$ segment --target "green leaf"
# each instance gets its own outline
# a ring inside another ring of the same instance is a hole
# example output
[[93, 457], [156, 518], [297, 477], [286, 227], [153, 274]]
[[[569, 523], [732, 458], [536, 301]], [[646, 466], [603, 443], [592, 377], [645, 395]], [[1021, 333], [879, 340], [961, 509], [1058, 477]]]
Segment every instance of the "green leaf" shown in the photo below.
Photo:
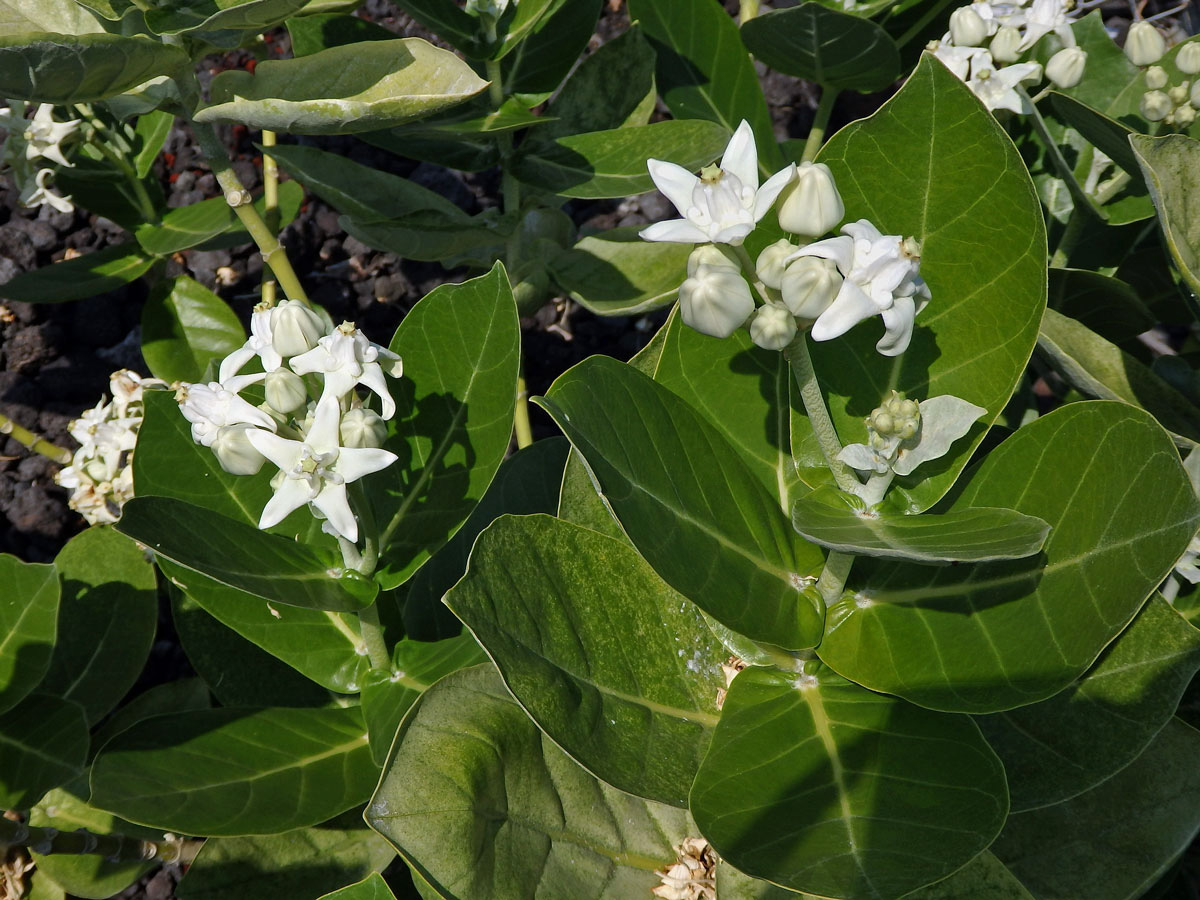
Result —
[[1168, 724], [1149, 747], [1134, 762], [1092, 790], [1070, 800], [1046, 808], [1013, 814], [991, 850], [1034, 897], [1045, 900], [1087, 897], [1091, 900], [1132, 900], [1141, 896], [1190, 844], [1200, 826], [1200, 773], [1194, 763], [1200, 751], [1200, 734], [1176, 718]]
[[905, 900], [987, 900], [1036, 900], [1010, 871], [989, 851], [985, 851], [947, 879], [907, 895]]
[[344, 231], [371, 247], [403, 258], [425, 261], [447, 261], [447, 266], [459, 265], [450, 260], [473, 254], [490, 262], [502, 253], [504, 244], [512, 232], [515, 221], [512, 217], [497, 217], [492, 210], [465, 219], [460, 212], [449, 215], [439, 212], [417, 212], [398, 221], [385, 221], [345, 216], [339, 217], [339, 224]]
[[928, 513], [918, 516], [896, 516], [888, 513], [868, 512], [860, 499], [825, 485], [797, 501], [792, 508], [792, 525], [803, 538], [828, 549], [859, 555], [900, 559], [928, 563], [953, 562], [977, 562], [1023, 558], [1040, 552], [1050, 530], [1046, 521], [1003, 508], [962, 508], [939, 514]]
[[210, 708], [212, 704], [208, 688], [201, 677], [190, 677], [153, 686], [146, 690], [113, 712], [93, 734], [92, 747], [94, 751], [100, 749], [109, 739], [142, 720], [164, 713]]
[[464, 621], [495, 661], [509, 689], [543, 731], [597, 777], [628, 793], [685, 808], [690, 787], [718, 716], [716, 700], [724, 684], [721, 666], [728, 654], [710, 632], [698, 610], [665, 584], [628, 544], [548, 516], [501, 517], [480, 536], [473, 551], [470, 571], [446, 597], [445, 603]]
[[179, 381], [191, 383], [202, 382], [210, 363], [217, 362], [245, 343], [245, 333], [237, 316], [222, 299], [191, 278], [181, 275], [170, 281], [162, 282], [151, 291], [142, 313], [142, 354], [153, 374], [169, 383]]
[[528, 102], [530, 94], [552, 94], [589, 48], [602, 8], [602, 0], [567, 0], [560, 3], [537, 23], [519, 44], [502, 59], [503, 84], [510, 94], [525, 95], [519, 99], [531, 106], [539, 101]]
[[1145, 87], [1139, 68], [1133, 65], [1108, 33], [1100, 13], [1097, 9], [1071, 25], [1078, 45], [1087, 52], [1087, 76], [1076, 86], [1061, 93], [1112, 119], [1121, 120], [1128, 116], [1135, 116], [1134, 121], [1144, 122], [1137, 110]]
[[[0, 0], [0, 34], [13, 35], [34, 32], [52, 32], [64, 35], [79, 35], [104, 32], [104, 25], [85, 7], [92, 4], [80, 5], [74, 0]], [[97, 6], [105, 0], [90, 0]]]
[[[930, 304], [917, 318], [910, 349], [900, 358], [884, 358], [873, 349], [882, 329], [877, 319], [859, 326], [840, 339], [813, 345], [814, 365], [844, 444], [865, 439], [863, 419], [893, 387], [917, 400], [949, 393], [989, 410], [947, 457], [897, 481], [891, 492], [911, 513], [929, 508], [949, 489], [1015, 388], [1034, 347], [1046, 297], [1046, 247], [1041, 208], [1025, 168], [1006, 133], [963, 84], [933, 58], [925, 56], [903, 88], [876, 114], [840, 130], [823, 149], [819, 159], [831, 166], [845, 204], [847, 222], [866, 217], [884, 233], [915, 236], [922, 244], [921, 274], [933, 294]], [[812, 430], [800, 419], [801, 437]]]
[[464, 135], [448, 136], [439, 131], [408, 126], [363, 132], [358, 135], [361, 140], [394, 154], [443, 166], [471, 172], [479, 172], [498, 164], [500, 157], [495, 140], [485, 135], [470, 136]]
[[1136, 179], [1140, 179], [1140, 170], [1137, 164], [1137, 158], [1130, 146], [1129, 136], [1135, 133], [1132, 129], [1072, 97], [1052, 90], [1048, 96], [1050, 103], [1060, 118], [1124, 170]]
[[395, 39], [395, 33], [372, 22], [352, 15], [340, 13], [326, 13], [289, 18], [286, 24], [292, 43], [293, 57], [307, 56], [329, 47], [353, 44], [364, 41]]
[[493, 59], [500, 59], [515, 50], [526, 37], [551, 13], [569, 4], [569, 0], [525, 0], [521, 4], [509, 4], [509, 14], [502, 16], [497, 28], [498, 40], [488, 56]]
[[396, 900], [395, 896], [381, 876], [376, 872], [363, 881], [326, 895], [320, 900]]
[[630, 366], [604, 357], [590, 357], [560, 377], [541, 402], [587, 461], [609, 503], [636, 547], [666, 582], [724, 624], [750, 638], [793, 649], [815, 646], [824, 608], [819, 599], [803, 592], [804, 579], [817, 573], [822, 563], [819, 551], [796, 537], [778, 504], [732, 446], [687, 404]]
[[1158, 321], [1131, 285], [1117, 278], [1086, 270], [1052, 267], [1049, 271], [1049, 306], [1056, 311], [1077, 320], [1109, 341], [1132, 353], [1145, 349], [1136, 336], [1152, 328]]
[[318, 709], [273, 708], [254, 710], [224, 708], [158, 716], [134, 726], [107, 743], [91, 769], [92, 804], [134, 822], [188, 834], [214, 836], [269, 834], [322, 822], [364, 801], [375, 785], [379, 770], [372, 764], [360, 711], [354, 708]]
[[215, 839], [207, 841], [177, 889], [177, 895], [184, 900], [262, 900], [268, 896], [290, 900], [313, 900], [340, 886], [384, 870], [395, 857], [395, 852], [386, 841], [362, 825], [361, 819], [349, 813], [321, 826], [269, 835]]
[[[244, 70], [227, 70], [212, 80], [210, 105], [195, 113], [197, 122], [238, 122], [252, 128], [304, 134], [344, 134], [387, 128], [456, 104], [482, 91], [487, 85], [460, 58], [417, 37], [387, 41], [374, 41], [330, 48], [299, 59], [264, 61], [251, 73]], [[329, 80], [329, 71], [339, 72], [337, 80]]]
[[0, 286], [0, 297], [21, 302], [40, 303], [54, 303], [80, 299], [114, 290], [137, 279], [148, 271], [154, 263], [153, 258], [140, 252], [139, 248], [131, 242], [110, 247], [26, 273], [21, 274]]
[[866, 93], [886, 88], [901, 76], [901, 63], [899, 50], [895, 42], [883, 28], [870, 20], [826, 7], [817, 2], [806, 2], [794, 7], [772, 11], [748, 20], [741, 27], [741, 39], [756, 57], [778, 72], [813, 81], [830, 90], [854, 90]]
[[1144, 364], [1074, 320], [1048, 309], [1042, 322], [1038, 345], [1039, 352], [1071, 385], [1087, 396], [1124, 403], [1152, 412], [1181, 446], [1194, 446], [1200, 439], [1200, 412], [1190, 400], [1164, 381]]
[[676, 0], [667, 4], [656, 0], [629, 0], [629, 17], [640, 22], [657, 54], [657, 84], [664, 101], [677, 119], [704, 119], [720, 123], [731, 134], [743, 119], [748, 120], [755, 133], [761, 170], [769, 175], [783, 162], [774, 137], [771, 119], [754, 66], [742, 43], [736, 23], [720, 5], [709, 0]]
[[692, 248], [687, 244], [642, 241], [638, 235], [641, 226], [616, 228], [584, 237], [572, 247], [551, 258], [547, 267], [552, 278], [574, 299], [590, 311], [600, 315], [637, 315], [674, 303], [679, 286], [686, 277], [686, 262]]
[[397, 643], [393, 653], [393, 674], [376, 670], [370, 675], [362, 693], [362, 709], [367, 725], [373, 759], [381, 766], [386, 762], [395, 734], [404, 715], [420, 695], [439, 679], [459, 669], [486, 661], [486, 654], [473, 637], [467, 633], [439, 641], [428, 642], [404, 639]]
[[141, 496], [126, 503], [117, 529], [151, 548], [155, 553], [195, 572], [268, 601], [317, 610], [350, 612], [372, 604], [379, 587], [372, 581], [351, 570], [329, 565], [305, 545], [281, 536], [265, 532], [191, 504], [170, 498]]
[[[145, 223], [135, 229], [135, 236], [139, 244], [147, 253], [158, 256], [170, 256], [176, 252], [204, 245], [206, 249], [214, 249], [214, 243], [224, 246], [234, 246], [251, 240], [223, 196], [206, 200], [167, 212], [160, 223]], [[303, 189], [297, 183], [286, 181], [279, 185], [279, 206], [281, 227], [293, 221], [304, 198]], [[265, 212], [265, 200], [260, 196], [255, 202], [255, 209], [262, 216]]]
[[385, 589], [401, 585], [458, 529], [483, 495], [507, 450], [511, 435], [519, 360], [520, 331], [515, 304], [504, 268], [499, 263], [485, 276], [436, 288], [408, 312], [389, 345], [404, 360], [404, 377], [395, 393], [399, 413], [386, 447], [400, 455], [400, 462], [373, 479], [377, 518], [383, 530], [377, 578]]
[[311, 680], [332, 691], [346, 694], [361, 691], [370, 665], [357, 617], [348, 613], [263, 602], [260, 598], [233, 588], [168, 561], [159, 560], [164, 574], [193, 601], [223, 624]]
[[162, 148], [175, 122], [175, 116], [171, 113], [160, 110], [156, 110], [144, 114], [138, 117], [135, 128], [139, 143], [136, 154], [133, 160], [137, 179], [147, 179], [151, 172], [153, 164]]
[[488, 54], [488, 49], [481, 40], [482, 32], [478, 19], [466, 13], [458, 6], [445, 0], [396, 0], [395, 4], [423, 26], [429, 29], [469, 57], [483, 60]]
[[976, 719], [1005, 764], [1015, 811], [1051, 805], [1087, 791], [1132, 762], [1170, 720], [1187, 685], [1200, 666], [1200, 632], [1191, 626], [1158, 595], [1153, 598], [1082, 679], [1053, 697], [1036, 704]]
[[300, 10], [309, 0], [167, 0], [162, 4], [146, 11], [146, 23], [152, 31], [161, 34], [178, 34], [198, 31], [245, 30], [260, 32], [269, 30]]
[[1169, 250], [1184, 279], [1194, 293], [1200, 293], [1200, 217], [1195, 214], [1197, 199], [1196, 165], [1200, 157], [1200, 142], [1181, 135], [1169, 135], [1161, 138], [1133, 136], [1129, 139], [1149, 188]]
[[504, 460], [480, 501], [461, 528], [416, 574], [409, 584], [404, 607], [405, 630], [407, 635], [424, 641], [457, 633], [462, 625], [450, 615], [442, 604], [442, 597], [464, 575], [475, 538], [501, 514], [520, 515], [557, 512], [561, 476], [570, 447], [566, 439], [556, 437], [537, 441]]
[[149, 654], [157, 626], [158, 610], [155, 572], [141, 549], [128, 539], [106, 527], [93, 527], [71, 539], [54, 561], [63, 585], [60, 606], [60, 625], [54, 651], [42, 689], [81, 705], [90, 724], [95, 724], [116, 706], [139, 676]]
[[76, 703], [47, 694], [34, 693], [0, 716], [0, 808], [21, 810], [30, 808], [48, 791], [71, 780], [84, 770], [89, 741], [86, 721], [82, 707]]
[[53, 565], [26, 563], [9, 554], [0, 554], [0, 583], [6, 587], [0, 593], [0, 713], [11, 709], [40, 683], [48, 670], [56, 640], [56, 625], [60, 599], [60, 589], [58, 573]]
[[614, 539], [628, 542], [626, 535], [601, 496], [582, 457], [577, 450], [572, 449], [565, 467], [561, 488], [557, 516], [566, 521], [587, 528]]
[[1084, 673], [1135, 614], [1185, 549], [1200, 520], [1200, 508], [1169, 438], [1147, 413], [1118, 403], [1096, 401], [1069, 404], [1021, 428], [985, 458], [949, 509], [1006, 505], [1049, 522], [1052, 530], [1041, 555], [1021, 560], [939, 568], [866, 559], [856, 562], [845, 596], [830, 608], [820, 658], [848, 678], [874, 690], [896, 694], [928, 707], [971, 712], [996, 712], [1049, 698]]
[[147, 38], [91, 33], [75, 35], [47, 32], [0, 34], [0, 96], [43, 103], [66, 104], [96, 101], [125, 92], [156, 76], [178, 74], [191, 63], [183, 50]]
[[443, 897], [486, 897], [490, 900], [525, 900], [532, 896], [618, 900], [647, 896], [660, 881], [654, 870], [676, 860], [674, 848], [689, 831], [686, 812], [624, 794], [596, 780], [545, 737], [511, 698], [493, 668], [479, 666], [449, 675], [421, 697], [402, 725], [384, 775], [365, 815], [370, 825], [390, 840], [419, 875]]
[[802, 675], [759, 668], [747, 668], [735, 677], [709, 750], [692, 790], [691, 809], [701, 831], [721, 857], [746, 873], [798, 890], [848, 900], [894, 898], [952, 873], [988, 846], [1003, 826], [1009, 805], [1003, 767], [970, 718], [930, 711], [866, 690], [819, 666]]
[[676, 163], [689, 170], [696, 170], [720, 156], [730, 135], [722, 125], [700, 120], [670, 120], [647, 125], [559, 137], [552, 145], [541, 145], [516, 157], [511, 171], [519, 180], [562, 196], [586, 198], [614, 198], [647, 192], [655, 188], [645, 162], [652, 157]]
[[90, 213], [108, 218], [128, 231], [140, 227], [148, 218], [158, 218], [158, 211], [165, 209], [165, 198], [157, 179], [143, 179], [142, 184], [150, 201], [148, 210], [125, 174], [106, 159], [93, 160], [78, 152], [70, 168], [59, 168], [54, 176], [54, 185], [59, 193], [71, 197], [75, 206], [84, 208]]

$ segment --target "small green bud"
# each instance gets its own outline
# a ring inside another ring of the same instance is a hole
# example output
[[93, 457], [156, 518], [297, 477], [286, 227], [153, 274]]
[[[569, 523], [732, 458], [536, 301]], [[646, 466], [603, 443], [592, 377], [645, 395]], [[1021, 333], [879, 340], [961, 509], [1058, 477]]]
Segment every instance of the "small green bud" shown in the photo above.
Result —
[[1163, 121], [1172, 111], [1172, 104], [1166, 93], [1158, 90], [1145, 92], [1138, 106], [1143, 117], [1152, 122]]
[[1147, 88], [1151, 90], [1158, 90], [1164, 88], [1168, 82], [1168, 76], [1166, 71], [1160, 66], [1154, 65], [1146, 69], [1145, 76], [1145, 83]]
[[1189, 95], [1189, 82], [1185, 80], [1167, 91], [1169, 97], [1174, 104], [1183, 104], [1187, 102]]

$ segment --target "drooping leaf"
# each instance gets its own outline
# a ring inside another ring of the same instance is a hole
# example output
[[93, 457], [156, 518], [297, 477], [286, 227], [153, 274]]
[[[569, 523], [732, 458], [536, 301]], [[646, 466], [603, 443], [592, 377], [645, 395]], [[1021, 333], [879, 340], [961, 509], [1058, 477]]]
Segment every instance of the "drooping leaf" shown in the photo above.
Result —
[[507, 449], [511, 434], [519, 355], [519, 323], [507, 276], [499, 263], [488, 274], [460, 284], [443, 285], [429, 294], [406, 315], [389, 347], [404, 359], [404, 377], [395, 393], [398, 410], [395, 435], [385, 445], [400, 456], [399, 462], [374, 479], [384, 493], [375, 510], [382, 532], [378, 578], [384, 589], [400, 585], [459, 528], [483, 495]]
[[1133, 129], [1107, 116], [1075, 98], [1052, 90], [1048, 98], [1056, 113], [1069, 125], [1133, 177], [1141, 178], [1136, 156], [1130, 148], [1129, 136], [1134, 133]]
[[347, 45], [370, 40], [390, 40], [396, 37], [395, 33], [363, 18], [343, 13], [323, 13], [315, 15], [307, 15], [290, 18], [286, 24], [292, 43], [293, 57], [307, 56], [333, 46]]
[[516, 223], [514, 216], [496, 216], [493, 209], [465, 219], [460, 212], [450, 215], [439, 212], [425, 211], [415, 213], [398, 220], [382, 220], [343, 216], [339, 218], [339, 225], [347, 233], [371, 247], [407, 259], [426, 261], [446, 261], [448, 265], [454, 265], [449, 261], [467, 258], [480, 263], [493, 261], [500, 254]]
[[777, 502], [724, 438], [683, 401], [630, 366], [604, 357], [591, 357], [557, 379], [542, 403], [587, 461], [607, 499], [636, 547], [666, 582], [724, 624], [750, 638], [793, 649], [812, 647], [824, 613], [819, 599], [803, 592], [804, 579], [819, 570], [822, 561], [817, 549], [796, 537]]
[[50, 666], [57, 633], [57, 617], [60, 600], [60, 585], [58, 573], [53, 565], [26, 563], [9, 554], [0, 554], [0, 583], [6, 586], [0, 593], [0, 712], [11, 709], [40, 683]]
[[80, 704], [48, 694], [32, 693], [0, 716], [0, 806], [11, 810], [27, 809], [37, 803], [46, 792], [73, 779], [83, 771], [88, 749], [87, 722]]
[[133, 160], [136, 175], [140, 179], [146, 179], [151, 172], [153, 164], [162, 148], [175, 122], [175, 116], [169, 112], [158, 110], [139, 115], [135, 128], [138, 141], [137, 151]]
[[717, 692], [724, 687], [721, 666], [728, 654], [707, 628], [698, 609], [665, 584], [628, 544], [551, 517], [537, 516], [499, 518], [476, 541], [470, 570], [446, 597], [446, 604], [464, 621], [494, 659], [509, 688], [540, 727], [592, 773], [626, 792], [686, 808], [688, 793], [717, 718]]
[[191, 61], [181, 49], [143, 37], [130, 37], [102, 33], [66, 34], [50, 32], [16, 33], [2, 32], [0, 36], [0, 96], [43, 103], [65, 104], [91, 102], [120, 94], [156, 76], [180, 74]]
[[319, 610], [346, 612], [362, 608], [373, 602], [379, 586], [361, 575], [340, 565], [331, 566], [302, 544], [170, 497], [136, 497], [125, 505], [118, 529], [173, 562], [227, 585], [273, 602]]
[[139, 676], [149, 654], [157, 626], [158, 609], [154, 571], [141, 549], [133, 542], [107, 527], [93, 527], [71, 539], [54, 561], [63, 584], [57, 640], [42, 690], [79, 703], [90, 725], [96, 723], [118, 704]]
[[172, 280], [160, 283], [151, 292], [142, 311], [142, 354], [153, 375], [167, 382], [181, 381], [190, 383], [201, 382], [210, 363], [217, 362], [245, 343], [245, 333], [240, 321], [229, 305], [202, 285], [187, 276], [181, 275]]
[[184, 833], [207, 836], [269, 834], [322, 822], [364, 801], [376, 783], [379, 770], [372, 764], [360, 712], [357, 708], [252, 710], [224, 708], [158, 716], [136, 725], [109, 741], [93, 765], [91, 804], [138, 823]]
[[260, 32], [269, 30], [300, 10], [309, 0], [168, 0], [146, 12], [146, 23], [150, 29], [159, 34], [178, 34], [198, 31], [245, 30]]
[[588, 49], [602, 9], [602, 0], [568, 0], [558, 3], [532, 27], [512, 51], [507, 53], [501, 61], [505, 89], [528, 106], [536, 105], [538, 94], [549, 94], [555, 91]]
[[826, 90], [857, 90], [865, 93], [883, 89], [901, 77], [900, 50], [887, 31], [871, 20], [837, 10], [809, 0], [797, 6], [768, 12], [748, 20], [741, 27], [741, 39], [755, 56], [777, 71], [818, 83]]
[[110, 247], [19, 275], [0, 286], [0, 297], [21, 302], [38, 303], [54, 303], [80, 299], [114, 290], [137, 279], [148, 271], [154, 262], [152, 257], [143, 253], [133, 242]]
[[1158, 320], [1143, 301], [1134, 287], [1118, 278], [1087, 270], [1064, 268], [1050, 268], [1049, 273], [1049, 307], [1080, 322], [1098, 334], [1129, 352], [1134, 352], [1140, 348], [1137, 336], [1153, 327]]
[[934, 708], [973, 712], [995, 712], [1043, 700], [1062, 690], [1091, 666], [1105, 646], [1125, 628], [1186, 547], [1200, 520], [1200, 508], [1169, 438], [1147, 413], [1121, 404], [1098, 401], [1069, 404], [1023, 427], [986, 457], [949, 509], [1006, 505], [1049, 522], [1052, 531], [1041, 554], [1027, 559], [941, 568], [866, 559], [856, 561], [844, 597], [830, 608], [819, 656], [842, 675], [874, 690], [886, 691]]
[[1200, 217], [1195, 214], [1199, 186], [1196, 175], [1196, 165], [1200, 158], [1200, 142], [1181, 135], [1170, 135], [1159, 138], [1136, 135], [1129, 138], [1150, 191], [1168, 248], [1183, 277], [1193, 292], [1200, 293]]
[[[244, 70], [227, 70], [212, 80], [210, 104], [195, 113], [197, 122], [239, 122], [253, 128], [305, 134], [345, 134], [391, 127], [456, 104], [482, 91], [487, 85], [457, 56], [416, 37], [333, 47], [304, 57], [288, 60], [264, 61], [251, 73]], [[334, 82], [328, 78], [330, 70], [340, 74]]]
[[746, 873], [819, 896], [869, 900], [897, 897], [952, 873], [988, 846], [1000, 831], [1009, 807], [1003, 767], [969, 717], [928, 711], [848, 682], [822, 666], [801, 675], [754, 667], [740, 672], [733, 682], [709, 750], [692, 791], [691, 808], [697, 824], [721, 857]]
[[[158, 256], [169, 256], [176, 252], [196, 247], [210, 249], [247, 243], [251, 240], [224, 197], [216, 197], [168, 211], [159, 223], [145, 223], [136, 228], [135, 236], [139, 244], [147, 253]], [[303, 189], [295, 182], [285, 181], [278, 185], [278, 205], [281, 227], [290, 223], [295, 217], [304, 198]], [[265, 214], [264, 198], [260, 196], [253, 205], [260, 216]]]
[[618, 900], [647, 895], [660, 881], [653, 871], [676, 859], [674, 848], [689, 831], [685, 811], [629, 796], [596, 780], [541, 734], [507, 692], [493, 668], [480, 666], [454, 673], [425, 693], [402, 725], [384, 775], [366, 813], [367, 821], [395, 845], [416, 872], [442, 897], [524, 900], [532, 895], [597, 900]]
[[397, 0], [396, 5], [425, 27], [429, 29], [469, 57], [482, 60], [487, 54], [487, 48], [482, 40], [482, 29], [477, 18], [466, 13], [455, 4], [439, 0]]
[[144, 202], [125, 174], [108, 161], [91, 159], [81, 153], [76, 153], [71, 168], [60, 167], [54, 174], [53, 184], [58, 193], [70, 197], [74, 205], [86, 209], [88, 213], [108, 218], [127, 230], [135, 230], [149, 219], [156, 219], [165, 206], [165, 196], [156, 179], [143, 179], [141, 183], [150, 204]]
[[104, 26], [90, 10], [92, 4], [99, 6], [108, 0], [91, 0], [90, 4], [80, 4], [72, 0], [0, 0], [0, 34], [11, 35], [35, 32], [50, 32], [66, 35], [79, 35], [104, 32]]
[[618, 227], [598, 234], [585, 236], [571, 248], [563, 251], [548, 261], [548, 270], [554, 280], [578, 302], [590, 311], [600, 315], [637, 315], [674, 303], [679, 286], [686, 277], [686, 263], [691, 250], [689, 245], [665, 242], [645, 242], [638, 237], [639, 227]]

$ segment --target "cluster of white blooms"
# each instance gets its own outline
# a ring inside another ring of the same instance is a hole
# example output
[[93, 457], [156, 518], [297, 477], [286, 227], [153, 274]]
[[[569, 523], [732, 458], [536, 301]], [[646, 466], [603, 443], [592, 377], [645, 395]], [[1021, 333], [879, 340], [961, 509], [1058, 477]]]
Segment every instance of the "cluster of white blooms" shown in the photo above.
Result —
[[52, 104], [39, 104], [32, 119], [26, 119], [26, 104], [22, 101], [10, 101], [8, 108], [0, 108], [0, 128], [8, 135], [0, 151], [0, 169], [8, 169], [20, 194], [21, 203], [30, 208], [48, 205], [61, 212], [72, 212], [74, 208], [70, 197], [61, 196], [46, 182], [53, 177], [54, 169], [39, 164], [42, 159], [66, 167], [74, 166], [63, 153], [63, 143], [77, 134], [81, 124], [80, 120], [61, 122], [54, 120]]
[[[1140, 101], [1139, 110], [1145, 119], [1184, 129], [1192, 125], [1200, 108], [1200, 79], [1190, 80], [1186, 78], [1175, 84], [1171, 84], [1168, 72], [1157, 64], [1166, 52], [1165, 39], [1149, 21], [1139, 21], [1130, 27], [1125, 46], [1125, 53], [1131, 61], [1144, 68], [1143, 78], [1146, 88]], [[1175, 66], [1186, 75], [1200, 74], [1200, 41], [1190, 41], [1181, 47], [1175, 57]]]
[[[358, 541], [358, 526], [347, 497], [347, 484], [390, 465], [398, 457], [380, 448], [386, 436], [385, 420], [395, 415], [395, 405], [384, 375], [400, 376], [403, 367], [397, 354], [372, 342], [350, 322], [330, 329], [318, 314], [300, 302], [288, 300], [276, 305], [260, 304], [253, 313], [249, 340], [220, 363], [216, 382], [179, 385], [177, 398], [196, 442], [211, 449], [222, 467], [231, 474], [255, 475], [267, 460], [279, 469], [271, 482], [275, 493], [262, 512], [258, 527], [268, 529], [305, 504], [323, 522], [323, 530], [352, 542]], [[365, 407], [355, 389], [360, 384], [379, 396], [382, 416]], [[241, 394], [259, 384], [264, 400], [256, 405]], [[263, 371], [244, 375], [239, 372], [256, 357]]]
[[[1071, 27], [1074, 0], [977, 0], [952, 12], [949, 31], [938, 41], [932, 42], [928, 47], [991, 110], [1005, 109], [1017, 113], [1029, 113], [1028, 102], [1018, 89], [1022, 85], [1038, 84], [1045, 77], [1057, 88], [1067, 89], [1076, 86], [1084, 75], [1087, 53], [1077, 46]], [[1019, 62], [1042, 38], [1051, 33], [1055, 34], [1063, 46], [1043, 67], [1035, 61]]]
[[166, 383], [158, 379], [144, 378], [132, 371], [123, 369], [113, 373], [110, 379], [111, 401], [102, 401], [70, 424], [69, 432], [79, 444], [71, 463], [56, 474], [57, 483], [71, 490], [70, 507], [78, 512], [91, 524], [116, 522], [120, 517], [121, 506], [133, 496], [132, 457], [143, 416], [143, 389], [147, 387], [167, 388]]
[[705, 839], [688, 837], [676, 849], [678, 857], [676, 862], [654, 873], [661, 878], [661, 884], [652, 889], [651, 894], [661, 900], [716, 900], [715, 866], [717, 861], [714, 851]]
[[[876, 348], [886, 356], [902, 354], [909, 344], [915, 316], [931, 296], [919, 273], [921, 248], [914, 238], [883, 234], [866, 219], [843, 226], [841, 236], [799, 245], [785, 238], [766, 248], [752, 263], [741, 244], [777, 202], [780, 228], [809, 242], [835, 229], [845, 217], [844, 205], [828, 166], [808, 162], [788, 166], [759, 185], [757, 154], [751, 127], [743, 120], [728, 145], [719, 165], [706, 166], [697, 176], [675, 164], [652, 159], [647, 162], [652, 179], [683, 217], [654, 224], [641, 231], [642, 239], [698, 244], [688, 259], [687, 277], [678, 290], [682, 321], [702, 333], [723, 338], [746, 326], [754, 342], [765, 349], [782, 350], [794, 339], [800, 327], [810, 327], [813, 340], [823, 341], [838, 337], [869, 317], [881, 315], [887, 332]], [[756, 307], [752, 281], [762, 303]]]

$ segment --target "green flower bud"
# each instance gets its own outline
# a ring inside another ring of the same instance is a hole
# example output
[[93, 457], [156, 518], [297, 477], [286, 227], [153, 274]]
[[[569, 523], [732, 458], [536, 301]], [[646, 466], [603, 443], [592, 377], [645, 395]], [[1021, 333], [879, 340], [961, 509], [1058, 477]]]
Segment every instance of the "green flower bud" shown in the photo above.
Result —
[[989, 49], [994, 61], [1004, 64], [1015, 62], [1021, 55], [1021, 49], [1022, 37], [1020, 31], [1015, 27], [1006, 25], [999, 29], [990, 44]]
[[1174, 104], [1183, 104], [1188, 101], [1190, 83], [1186, 80], [1174, 86], [1167, 91], [1169, 97]]
[[775, 290], [779, 290], [785, 269], [784, 259], [798, 248], [786, 239], [782, 239], [767, 246], [759, 255], [756, 261], [756, 272], [758, 277], [764, 285]]
[[308, 402], [308, 394], [303, 380], [290, 370], [282, 367], [266, 375], [264, 383], [265, 398], [268, 405], [274, 410], [285, 415], [289, 414], [303, 407]]
[[1165, 40], [1152, 23], [1144, 21], [1138, 21], [1131, 25], [1128, 31], [1125, 43], [1124, 50], [1127, 57], [1135, 66], [1147, 66], [1158, 62], [1166, 52], [1166, 45]]
[[1168, 82], [1168, 76], [1166, 70], [1159, 66], [1155, 65], [1149, 67], [1145, 73], [1145, 84], [1148, 89], [1153, 90], [1158, 90], [1164, 88]]
[[1196, 111], [1191, 105], [1181, 105], [1174, 110], [1173, 115], [1173, 124], [1180, 128], [1188, 128], [1193, 124], [1196, 118]]
[[381, 448], [388, 435], [385, 421], [372, 410], [361, 408], [353, 408], [343, 414], [339, 429], [342, 446], [349, 448]]
[[1149, 121], [1154, 122], [1164, 120], [1172, 111], [1172, 105], [1169, 97], [1164, 92], [1157, 90], [1145, 92], [1138, 106], [1143, 117]]
[[1180, 47], [1175, 58], [1175, 65], [1181, 72], [1192, 75], [1200, 74], [1200, 41], [1191, 40]]
[[797, 332], [797, 328], [794, 316], [786, 307], [769, 304], [761, 307], [757, 310], [750, 324], [750, 335], [755, 344], [767, 350], [781, 350], [790, 344]]

